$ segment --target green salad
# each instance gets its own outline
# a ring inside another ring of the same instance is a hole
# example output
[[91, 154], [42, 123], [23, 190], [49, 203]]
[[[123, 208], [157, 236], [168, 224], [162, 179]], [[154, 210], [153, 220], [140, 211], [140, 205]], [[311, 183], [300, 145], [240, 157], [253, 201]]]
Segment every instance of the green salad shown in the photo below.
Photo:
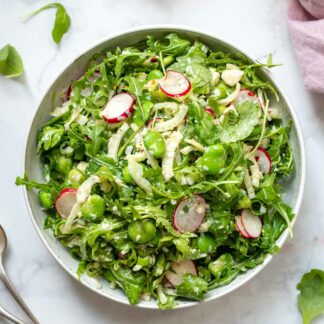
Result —
[[112, 288], [121, 288], [132, 305], [155, 298], [160, 309], [174, 308], [181, 299], [200, 301], [213, 289], [229, 284], [238, 276], [262, 263], [266, 256], [277, 251], [276, 240], [287, 227], [291, 233], [292, 209], [282, 201], [281, 188], [284, 179], [293, 172], [293, 156], [289, 140], [291, 122], [283, 123], [274, 88], [257, 75], [261, 66], [273, 67], [272, 62], [253, 64], [242, 56], [213, 51], [199, 41], [192, 42], [172, 33], [159, 40], [151, 36], [134, 46], [98, 54], [92, 58], [84, 74], [61, 95], [61, 104], [52, 111], [51, 118], [39, 132], [37, 150], [42, 163], [44, 184], [18, 177], [15, 183], [37, 189], [40, 204], [47, 214], [44, 225], [79, 262], [78, 274], [107, 280]]

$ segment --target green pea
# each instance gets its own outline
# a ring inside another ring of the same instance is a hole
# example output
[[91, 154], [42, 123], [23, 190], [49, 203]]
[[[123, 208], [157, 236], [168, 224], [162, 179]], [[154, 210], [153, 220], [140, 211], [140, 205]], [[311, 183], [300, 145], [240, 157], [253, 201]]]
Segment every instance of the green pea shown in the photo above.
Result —
[[81, 212], [83, 217], [88, 220], [91, 221], [97, 220], [102, 218], [105, 210], [105, 203], [104, 199], [100, 196], [96, 194], [92, 195], [90, 195], [83, 205], [81, 207]]
[[217, 244], [215, 240], [211, 235], [207, 234], [206, 234], [198, 237], [197, 244], [198, 249], [202, 252], [205, 253], [211, 253], [215, 251], [217, 247]]
[[151, 111], [153, 107], [153, 103], [150, 101], [143, 100], [141, 103], [142, 110], [139, 106], [138, 106], [134, 114], [133, 119], [133, 123], [139, 126], [140, 126], [144, 125], [149, 118], [150, 116]]
[[81, 184], [85, 179], [85, 176], [81, 170], [77, 169], [71, 169], [68, 175], [68, 182], [73, 186], [77, 186]]
[[145, 220], [141, 221], [136, 221], [132, 223], [129, 224], [128, 229], [128, 234], [131, 239], [135, 242], [140, 244], [149, 242], [151, 240], [155, 237], [156, 232], [156, 228], [154, 222], [150, 220]]
[[209, 270], [216, 279], [218, 279], [225, 275], [226, 274], [231, 270], [233, 263], [233, 258], [231, 254], [227, 253], [223, 254], [215, 261], [209, 263], [208, 268]]
[[71, 169], [72, 167], [72, 159], [68, 157], [63, 156], [59, 156], [56, 161], [55, 170], [60, 173], [64, 175], [67, 175]]
[[251, 201], [249, 197], [245, 195], [237, 202], [237, 209], [243, 209], [250, 208], [251, 206]]
[[38, 198], [42, 207], [46, 209], [48, 209], [52, 207], [53, 205], [53, 199], [51, 193], [46, 191], [40, 190], [38, 194]]
[[124, 167], [122, 171], [123, 177], [126, 183], [132, 183], [133, 181], [133, 179], [128, 170], [128, 169], [127, 165], [126, 167]]
[[149, 130], [145, 136], [144, 137], [144, 145], [148, 152], [155, 158], [161, 158], [164, 156], [166, 149], [166, 145], [163, 137], [160, 133], [155, 131]]
[[153, 70], [151, 71], [150, 71], [147, 77], [147, 80], [150, 81], [150, 80], [159, 79], [163, 77], [164, 76], [162, 72], [159, 70]]
[[215, 144], [206, 148], [205, 152], [201, 158], [197, 161], [197, 164], [200, 169], [208, 174], [212, 175], [216, 175], [220, 173], [221, 170], [225, 167], [226, 159], [226, 151], [223, 145], [219, 144]]
[[159, 244], [161, 235], [160, 231], [157, 231], [155, 236], [149, 243], [150, 245], [155, 246]]

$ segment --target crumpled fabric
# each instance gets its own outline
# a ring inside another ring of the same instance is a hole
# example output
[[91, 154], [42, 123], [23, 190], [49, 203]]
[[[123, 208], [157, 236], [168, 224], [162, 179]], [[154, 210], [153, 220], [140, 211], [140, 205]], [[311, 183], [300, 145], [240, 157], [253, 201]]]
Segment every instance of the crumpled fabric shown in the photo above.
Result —
[[317, 19], [308, 13], [297, 0], [292, 0], [288, 9], [288, 28], [291, 34], [295, 53], [301, 70], [306, 88], [312, 91], [317, 92], [324, 93], [324, 19]]

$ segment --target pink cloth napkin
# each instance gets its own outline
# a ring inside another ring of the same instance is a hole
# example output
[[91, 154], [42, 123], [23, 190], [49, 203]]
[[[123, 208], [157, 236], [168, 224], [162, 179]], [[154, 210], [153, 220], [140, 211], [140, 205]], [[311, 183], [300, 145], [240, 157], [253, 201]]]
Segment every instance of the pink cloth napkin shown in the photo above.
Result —
[[312, 91], [324, 93], [324, 19], [317, 19], [310, 15], [301, 5], [298, 0], [292, 0], [288, 10], [288, 25], [292, 38], [296, 56], [301, 68], [306, 88]]

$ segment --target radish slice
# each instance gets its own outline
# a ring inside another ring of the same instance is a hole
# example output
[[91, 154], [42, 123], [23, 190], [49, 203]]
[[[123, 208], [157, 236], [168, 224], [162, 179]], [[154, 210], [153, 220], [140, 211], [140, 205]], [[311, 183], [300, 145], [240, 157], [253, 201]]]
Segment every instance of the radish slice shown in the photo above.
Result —
[[193, 232], [198, 229], [202, 222], [206, 213], [207, 205], [205, 201], [201, 196], [197, 195], [192, 195], [194, 196], [184, 198], [178, 205], [175, 210], [173, 216], [172, 224], [175, 229], [182, 233], [185, 232]]
[[261, 220], [258, 216], [253, 214], [249, 209], [243, 209], [241, 213], [241, 218], [242, 224], [246, 232], [250, 238], [257, 238], [261, 235], [262, 229], [262, 224]]
[[58, 213], [62, 218], [66, 218], [70, 215], [71, 211], [77, 200], [77, 190], [73, 188], [66, 188], [62, 190], [61, 190], [58, 196], [55, 201], [54, 205], [56, 210]]
[[212, 117], [216, 118], [216, 115], [213, 109], [207, 106], [204, 108], [204, 109], [206, 113], [210, 114]]
[[246, 89], [241, 89], [241, 90], [236, 98], [233, 103], [234, 103], [235, 107], [236, 106], [240, 105], [241, 103], [247, 100], [253, 101], [258, 103], [261, 107], [260, 101], [258, 97], [253, 91]]
[[245, 238], [250, 238], [250, 237], [246, 231], [242, 223], [242, 219], [241, 216], [238, 216], [234, 219], [236, 219], [236, 221], [235, 225], [238, 232]]
[[182, 283], [184, 274], [191, 274], [196, 276], [197, 274], [196, 266], [195, 265], [192, 261], [188, 260], [181, 260], [179, 261], [173, 261], [171, 265], [171, 271], [167, 271], [165, 274], [165, 277], [169, 283], [173, 286], [176, 286]]
[[265, 149], [261, 147], [259, 147], [256, 151], [254, 156], [257, 163], [261, 172], [262, 172], [265, 174], [269, 174], [271, 170], [272, 164], [271, 158]]
[[101, 113], [103, 118], [109, 123], [118, 123], [128, 118], [132, 112], [135, 101], [135, 100], [134, 96], [129, 93], [125, 92], [118, 94], [111, 98], [108, 102], [106, 106]]
[[161, 91], [165, 93], [167, 96], [176, 98], [181, 97], [185, 95], [190, 92], [191, 86], [191, 85], [188, 79], [181, 73], [175, 71], [169, 70], [166, 72], [166, 76], [159, 80], [159, 83]]

